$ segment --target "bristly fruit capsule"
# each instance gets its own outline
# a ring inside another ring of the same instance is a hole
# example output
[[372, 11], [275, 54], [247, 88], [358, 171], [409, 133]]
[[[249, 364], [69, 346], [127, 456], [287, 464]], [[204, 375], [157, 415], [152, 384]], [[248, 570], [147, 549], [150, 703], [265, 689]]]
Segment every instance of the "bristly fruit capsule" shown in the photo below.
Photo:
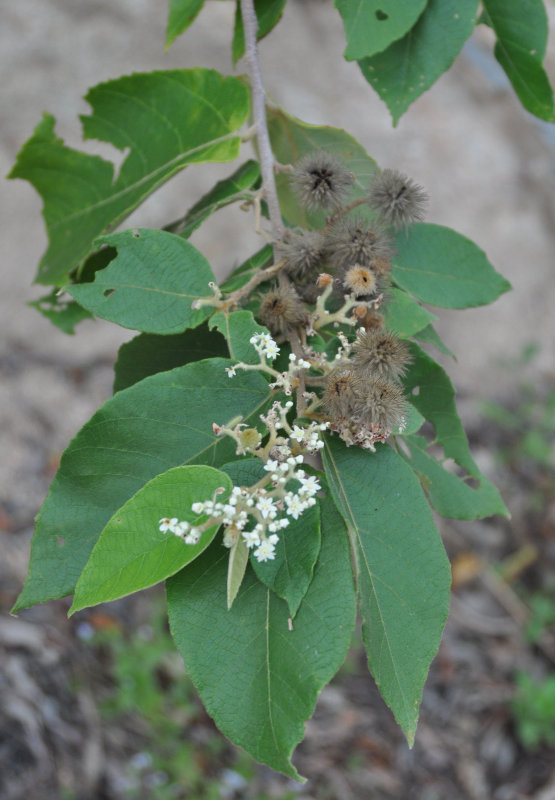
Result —
[[406, 342], [384, 328], [380, 328], [373, 330], [367, 330], [359, 332], [357, 339], [353, 345], [353, 364], [358, 373], [385, 380], [398, 381], [403, 377], [411, 360], [411, 356]]
[[331, 260], [335, 267], [341, 270], [345, 270], [358, 264], [366, 265], [378, 258], [389, 258], [391, 254], [391, 248], [389, 240], [383, 232], [375, 228], [370, 228], [366, 222], [360, 218], [355, 217], [348, 219], [343, 219], [332, 226], [327, 238], [327, 245]]
[[402, 387], [390, 381], [370, 379], [361, 377], [356, 380], [355, 391], [357, 402], [353, 411], [353, 419], [362, 424], [374, 426], [385, 431], [391, 431], [402, 427], [407, 405], [403, 393]]
[[385, 169], [381, 174], [372, 179], [369, 187], [368, 200], [369, 205], [378, 214], [385, 224], [389, 225], [398, 230], [406, 227], [413, 222], [421, 221], [424, 217], [428, 195], [422, 187], [399, 171], [391, 169]]
[[321, 265], [324, 257], [324, 238], [320, 233], [313, 231], [304, 231], [300, 234], [288, 232], [287, 240], [279, 243], [278, 248], [280, 255], [287, 260], [284, 270], [294, 278], [303, 278], [307, 276], [315, 277], [321, 269]]
[[273, 335], [283, 335], [293, 327], [297, 327], [308, 324], [308, 314], [304, 305], [292, 287], [280, 287], [267, 293], [260, 307], [259, 315], [261, 320]]
[[358, 402], [356, 394], [357, 378], [353, 370], [348, 367], [337, 367], [327, 375], [325, 389], [323, 396], [323, 405], [327, 415], [335, 419], [346, 419], [351, 417]]
[[340, 207], [348, 195], [349, 189], [354, 180], [354, 175], [346, 169], [336, 157], [324, 151], [316, 151], [306, 155], [295, 164], [290, 178], [292, 187], [300, 203], [309, 210], [334, 210]]

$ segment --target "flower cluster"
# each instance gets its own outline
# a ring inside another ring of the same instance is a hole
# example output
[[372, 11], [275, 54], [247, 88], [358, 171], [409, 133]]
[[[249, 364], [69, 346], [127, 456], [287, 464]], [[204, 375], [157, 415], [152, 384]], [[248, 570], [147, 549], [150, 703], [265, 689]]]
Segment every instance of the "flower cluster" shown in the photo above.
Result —
[[[194, 514], [208, 516], [205, 522], [192, 525], [175, 517], [161, 519], [159, 525], [160, 532], [171, 532], [178, 536], [187, 544], [197, 544], [203, 531], [212, 526], [220, 524], [224, 526], [223, 544], [229, 548], [233, 547], [241, 537], [259, 562], [275, 559], [275, 549], [279, 539], [278, 533], [290, 525], [290, 519], [297, 520], [305, 510], [316, 504], [315, 496], [321, 488], [317, 479], [307, 474], [300, 466], [305, 459], [302, 455], [288, 457], [285, 461], [270, 459], [264, 464], [264, 477], [252, 487], [234, 486], [227, 500], [222, 502], [213, 497], [209, 500], [193, 502], [191, 509]], [[296, 489], [289, 488], [292, 482], [296, 482]]]

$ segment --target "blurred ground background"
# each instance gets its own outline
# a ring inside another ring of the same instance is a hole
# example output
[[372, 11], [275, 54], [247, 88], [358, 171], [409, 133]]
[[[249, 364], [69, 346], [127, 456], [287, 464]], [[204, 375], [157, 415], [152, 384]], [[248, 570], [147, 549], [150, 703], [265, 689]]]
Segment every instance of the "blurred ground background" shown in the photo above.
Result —
[[[416, 747], [410, 752], [376, 693], [357, 648], [332, 686], [324, 691], [295, 763], [310, 780], [302, 788], [255, 767], [215, 733], [169, 649], [164, 633], [151, 634], [160, 625], [156, 591], [68, 621], [64, 600], [11, 617], [7, 614], [24, 580], [34, 518], [68, 441], [111, 392], [112, 366], [119, 344], [132, 336], [107, 322], [82, 322], [73, 338], [65, 336], [25, 303], [46, 293], [31, 283], [46, 242], [38, 197], [26, 182], [3, 182], [0, 225], [4, 257], [0, 298], [0, 531], [2, 554], [0, 565], [0, 797], [10, 800], [83, 800], [135, 798], [417, 798], [421, 800], [555, 800], [555, 752], [543, 732], [555, 729], [554, 640], [549, 628], [555, 620], [555, 497], [554, 486], [555, 354], [555, 133], [523, 111], [492, 57], [489, 30], [479, 30], [450, 71], [392, 127], [388, 112], [354, 65], [343, 61], [343, 25], [330, 0], [289, 0], [282, 22], [260, 47], [265, 84], [273, 99], [306, 121], [345, 127], [381, 165], [402, 169], [426, 187], [431, 197], [429, 220], [452, 227], [476, 241], [515, 288], [490, 307], [462, 312], [440, 312], [440, 334], [459, 357], [449, 368], [479, 464], [501, 488], [514, 519], [441, 526], [456, 568], [452, 615], [426, 689]], [[82, 97], [90, 85], [134, 71], [201, 65], [229, 72], [233, 3], [208, 2], [193, 27], [164, 54], [166, 0], [27, 0], [1, 9], [0, 168], [4, 176], [44, 109], [55, 114], [58, 134], [70, 145], [114, 158], [111, 148], [81, 141], [78, 114], [89, 112]], [[228, 164], [191, 167], [163, 188], [125, 224], [157, 227], [176, 218], [231, 169]], [[192, 239], [222, 275], [257, 247], [248, 217], [237, 209], [222, 211]], [[521, 689], [536, 734], [528, 741], [519, 726], [527, 711], [511, 711], [519, 670], [540, 682], [540, 689]], [[547, 70], [555, 80], [555, 45], [551, 39]], [[145, 705], [141, 722], [130, 709]], [[555, 7], [548, 5], [553, 28]]]

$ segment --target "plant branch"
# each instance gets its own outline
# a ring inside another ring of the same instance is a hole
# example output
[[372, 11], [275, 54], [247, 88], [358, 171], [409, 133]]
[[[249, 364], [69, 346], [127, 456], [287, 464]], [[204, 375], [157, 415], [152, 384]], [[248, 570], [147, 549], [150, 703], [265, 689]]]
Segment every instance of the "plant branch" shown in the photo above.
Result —
[[241, 10], [245, 39], [245, 58], [251, 85], [251, 92], [254, 123], [256, 128], [262, 177], [265, 196], [267, 202], [274, 241], [282, 240], [284, 230], [275, 182], [274, 169], [274, 159], [268, 132], [265, 103], [265, 92], [263, 87], [258, 57], [257, 38], [258, 22], [254, 6], [254, 0], [241, 0]]
[[[275, 161], [271, 147], [267, 124], [265, 98], [258, 57], [257, 38], [258, 22], [254, 6], [254, 0], [241, 0], [241, 10], [245, 39], [245, 58], [251, 85], [251, 92], [254, 122], [256, 129], [264, 194], [268, 207], [274, 243], [283, 239], [284, 230], [275, 181]], [[303, 370], [299, 375], [299, 386], [296, 394], [297, 400], [297, 415], [302, 416], [306, 407], [304, 396], [305, 388], [305, 376]], [[293, 353], [299, 358], [304, 357], [299, 335], [295, 330], [291, 332], [290, 342]], [[282, 271], [278, 274], [281, 287], [290, 285], [286, 273]]]

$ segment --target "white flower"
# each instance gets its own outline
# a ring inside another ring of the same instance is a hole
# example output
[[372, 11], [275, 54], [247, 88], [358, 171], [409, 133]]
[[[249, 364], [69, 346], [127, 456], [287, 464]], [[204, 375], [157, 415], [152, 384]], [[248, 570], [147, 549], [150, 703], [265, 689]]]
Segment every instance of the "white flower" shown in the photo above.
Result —
[[303, 500], [297, 495], [289, 493], [285, 497], [285, 502], [287, 506], [287, 513], [295, 519], [298, 519], [301, 514], [305, 510], [306, 506]]
[[195, 514], [201, 514], [204, 510], [204, 504], [201, 502], [196, 502], [192, 504], [191, 509]]
[[263, 540], [260, 545], [254, 552], [255, 558], [260, 562], [264, 562], [268, 560], [273, 560], [275, 557], [275, 545], [268, 540]]
[[184, 537], [184, 541], [188, 544], [193, 545], [197, 544], [201, 536], [201, 532], [198, 528], [194, 527], [190, 529], [188, 534]]
[[226, 367], [225, 370], [227, 373], [229, 378], [231, 378], [235, 376], [236, 375], [236, 371], [235, 367]]
[[263, 518], [272, 518], [276, 516], [277, 511], [272, 501], [272, 496], [263, 496], [257, 499], [256, 507], [261, 513]]
[[264, 470], [270, 472], [275, 472], [278, 468], [278, 461], [276, 460], [268, 460], [264, 466]]
[[303, 477], [298, 476], [300, 481], [302, 485], [301, 493], [305, 496], [311, 497], [317, 493], [321, 488], [320, 484], [315, 476]]
[[292, 433], [291, 432], [290, 437], [300, 443], [304, 440], [305, 434], [305, 430], [296, 425], [294, 425]]
[[258, 525], [253, 530], [249, 531], [243, 531], [242, 534], [244, 541], [245, 539], [246, 544], [249, 549], [260, 544], [260, 538], [258, 530], [257, 532]]
[[274, 360], [279, 354], [280, 350], [276, 343], [271, 339], [265, 344], [264, 351], [265, 355], [271, 360]]
[[164, 533], [168, 531], [175, 533], [175, 530], [178, 523], [178, 518], [163, 518], [159, 520], [159, 530]]
[[179, 521], [175, 528], [174, 533], [184, 539], [186, 534], [189, 532], [190, 526], [189, 522], [183, 521]]

